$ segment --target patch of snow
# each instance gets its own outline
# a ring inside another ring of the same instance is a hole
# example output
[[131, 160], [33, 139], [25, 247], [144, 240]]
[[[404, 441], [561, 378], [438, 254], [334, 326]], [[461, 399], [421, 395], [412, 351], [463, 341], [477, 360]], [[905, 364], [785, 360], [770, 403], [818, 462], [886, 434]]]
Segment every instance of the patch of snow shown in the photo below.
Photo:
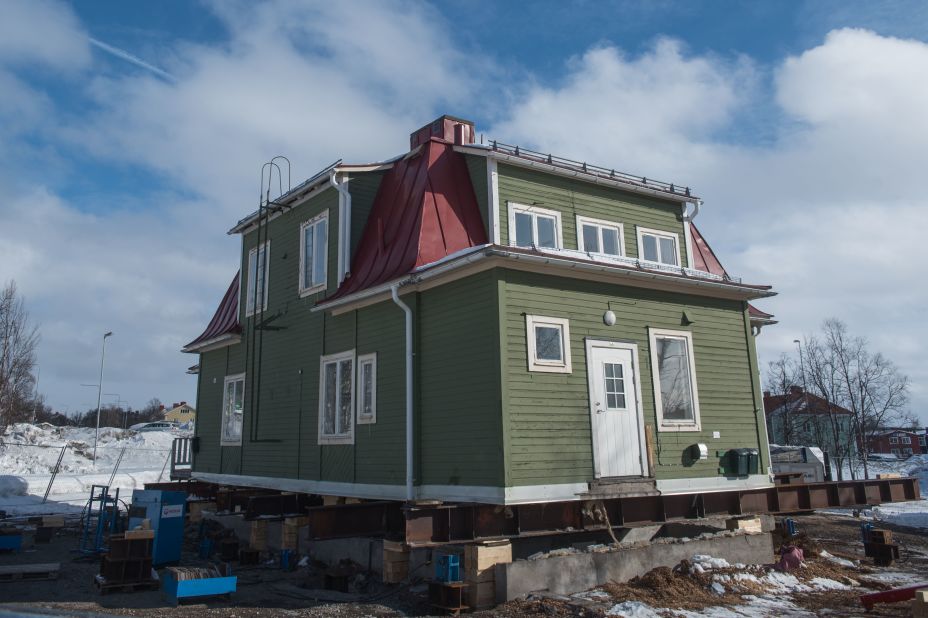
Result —
[[579, 599], [606, 600], [611, 599], [611, 595], [601, 590], [592, 590], [571, 595], [572, 598]]
[[661, 618], [661, 615], [650, 606], [644, 603], [636, 601], [626, 601], [615, 605], [606, 612], [606, 616], [617, 616], [625, 618]]
[[808, 582], [816, 590], [842, 590], [850, 588], [848, 585], [831, 579], [819, 577], [815, 577]]
[[709, 555], [697, 554], [691, 557], [690, 561], [698, 572], [703, 572], [708, 570], [726, 568], [731, 566], [727, 560], [719, 558], [715, 558]]
[[835, 556], [831, 554], [825, 550], [821, 550], [819, 554], [821, 557], [833, 563], [849, 568], [856, 569], [858, 565], [849, 560]]

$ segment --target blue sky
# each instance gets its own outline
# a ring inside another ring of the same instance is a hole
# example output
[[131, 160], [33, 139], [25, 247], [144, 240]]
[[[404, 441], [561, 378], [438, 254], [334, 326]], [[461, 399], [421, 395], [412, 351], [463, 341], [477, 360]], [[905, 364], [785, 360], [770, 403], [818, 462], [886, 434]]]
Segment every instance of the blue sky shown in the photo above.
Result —
[[834, 315], [896, 361], [912, 379], [913, 409], [928, 421], [928, 372], [921, 363], [927, 290], [914, 251], [928, 222], [928, 204], [916, 185], [928, 156], [928, 89], [914, 78], [928, 72], [928, 5], [921, 2], [569, 2], [509, 3], [457, 0], [432, 4], [411, 2], [63, 2], [7, 0], [0, 10], [0, 280], [16, 279], [41, 327], [42, 391], [56, 408], [85, 409], [92, 398], [79, 384], [93, 382], [101, 333], [113, 329], [107, 390], [138, 407], [155, 395], [165, 401], [194, 400], [196, 382], [183, 371], [196, 360], [177, 351], [206, 324], [237, 266], [238, 243], [224, 232], [256, 204], [261, 163], [279, 153], [292, 158], [295, 183], [338, 157], [364, 162], [401, 153], [410, 131], [444, 112], [470, 118], [489, 137], [691, 186], [707, 201], [698, 223], [728, 268], [751, 282], [772, 283], [782, 294], [763, 305], [782, 321], [760, 337], [762, 361], [793, 350], [792, 340]]

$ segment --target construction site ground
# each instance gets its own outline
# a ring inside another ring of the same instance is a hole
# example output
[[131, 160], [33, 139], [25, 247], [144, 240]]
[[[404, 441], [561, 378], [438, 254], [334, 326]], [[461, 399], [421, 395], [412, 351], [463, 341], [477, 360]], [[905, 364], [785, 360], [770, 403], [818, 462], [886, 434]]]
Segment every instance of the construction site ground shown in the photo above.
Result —
[[[75, 551], [79, 540], [77, 528], [64, 528], [48, 543], [38, 544], [20, 553], [0, 553], [0, 566], [59, 562], [61, 567], [58, 580], [0, 582], [0, 609], [52, 610], [48, 613], [94, 613], [133, 616], [183, 617], [230, 616], [245, 618], [256, 616], [433, 616], [427, 602], [425, 581], [419, 578], [398, 586], [383, 584], [379, 576], [358, 570], [349, 576], [350, 593], [324, 590], [324, 566], [311, 564], [284, 572], [275, 564], [235, 568], [239, 587], [230, 600], [220, 599], [169, 606], [161, 590], [99, 593], [92, 580], [99, 571], [99, 558], [82, 558]], [[867, 614], [859, 603], [860, 594], [928, 580], [928, 534], [923, 530], [888, 525], [900, 546], [901, 559], [890, 567], [878, 568], [863, 556], [859, 520], [846, 515], [812, 514], [796, 517], [801, 534], [794, 542], [805, 549], [806, 566], [791, 572], [803, 583], [817, 578], [846, 583], [845, 588], [788, 593], [789, 615], [856, 616], [910, 616], [909, 604], [880, 605]], [[702, 616], [747, 616], [780, 614], [772, 608], [767, 613], [754, 600], [766, 591], [751, 589], [750, 581], [736, 590], [713, 591], [711, 577], [684, 565], [682, 570], [659, 569], [634, 580], [568, 596], [540, 592], [473, 615], [492, 616], [606, 616], [622, 602], [633, 609], [648, 606], [663, 615]], [[181, 564], [192, 566], [206, 564], [195, 555], [196, 536], [191, 531]], [[839, 558], [860, 561], [860, 567], [847, 567], [820, 556], [821, 549]], [[736, 577], [743, 568], [730, 566], [711, 573]], [[752, 572], [762, 574], [763, 570], [755, 567]]]

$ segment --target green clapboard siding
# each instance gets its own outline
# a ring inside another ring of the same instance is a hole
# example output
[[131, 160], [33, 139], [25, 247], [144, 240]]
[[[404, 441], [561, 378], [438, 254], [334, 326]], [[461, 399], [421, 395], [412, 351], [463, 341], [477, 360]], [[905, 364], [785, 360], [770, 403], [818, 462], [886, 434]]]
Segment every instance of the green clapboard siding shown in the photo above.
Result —
[[[512, 271], [501, 271], [505, 284], [504, 311], [505, 415], [511, 451], [507, 464], [512, 486], [589, 481], [593, 477], [589, 402], [585, 352], [585, 338], [630, 340], [638, 343], [645, 422], [656, 425], [647, 327], [692, 331], [702, 426], [701, 432], [656, 432], [657, 479], [718, 476], [718, 461], [714, 451], [740, 447], [760, 447], [755, 412], [757, 404], [752, 376], [752, 345], [744, 327], [745, 305], [738, 301], [718, 300]], [[528, 372], [525, 314], [566, 318], [570, 319], [572, 374]], [[683, 450], [698, 441], [709, 444], [710, 460], [684, 466]], [[618, 319], [614, 327], [605, 326], [601, 318], [610, 304]], [[680, 326], [684, 310], [693, 324]], [[720, 431], [720, 439], [712, 439], [713, 431]]]
[[473, 155], [463, 155], [465, 159], [484, 225], [488, 239], [492, 237], [489, 227], [490, 216], [489, 207], [487, 177], [487, 160], [485, 157]]
[[[404, 428], [402, 312], [389, 302], [336, 316], [310, 310], [325, 292], [299, 298], [300, 224], [327, 209], [329, 216], [328, 293], [336, 288], [337, 266], [338, 193], [328, 188], [307, 201], [273, 219], [266, 228], [270, 247], [267, 309], [261, 317], [265, 327], [255, 329], [255, 317], [242, 315], [244, 331], [241, 344], [202, 354], [198, 407], [204, 410], [197, 423], [201, 446], [196, 465], [197, 471], [359, 483], [402, 484], [405, 476]], [[318, 445], [320, 355], [346, 351], [378, 354], [378, 411], [376, 424], [355, 426], [355, 445]], [[241, 447], [219, 447], [223, 376], [242, 372], [246, 374], [243, 443]], [[353, 217], [366, 218], [381, 174], [352, 176]], [[247, 265], [248, 251], [259, 243], [257, 230], [244, 236], [242, 260]], [[247, 290], [247, 269], [243, 269], [242, 308]]]
[[420, 385], [420, 478], [422, 484], [502, 486], [504, 482], [499, 381], [496, 280], [493, 272], [484, 272], [420, 293], [418, 353], [418, 381]]
[[566, 249], [578, 249], [576, 215], [623, 223], [625, 256], [638, 258], [638, 251], [636, 226], [677, 233], [679, 241], [682, 265], [688, 265], [680, 203], [652, 198], [610, 187], [606, 187], [505, 164], [498, 164], [499, 179], [500, 229], [501, 244], [509, 244], [509, 215], [507, 205], [509, 201], [524, 205], [533, 205], [561, 212], [563, 242]]

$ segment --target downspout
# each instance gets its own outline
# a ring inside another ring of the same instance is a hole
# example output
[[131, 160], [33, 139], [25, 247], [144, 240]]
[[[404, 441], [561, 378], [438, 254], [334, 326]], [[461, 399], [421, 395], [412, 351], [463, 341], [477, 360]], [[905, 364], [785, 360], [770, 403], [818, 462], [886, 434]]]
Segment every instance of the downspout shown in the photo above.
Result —
[[338, 284], [340, 285], [347, 275], [350, 267], [350, 235], [351, 213], [351, 195], [347, 185], [349, 179], [346, 175], [340, 184], [336, 179], [336, 170], [333, 169], [329, 177], [330, 184], [339, 192], [339, 248], [337, 264], [338, 270]]
[[393, 302], [405, 312], [405, 340], [406, 344], [405, 375], [406, 403], [406, 499], [411, 502], [414, 498], [413, 475], [413, 350], [413, 317], [412, 310], [399, 297], [398, 292], [399, 282], [390, 287]]
[[688, 213], [689, 208], [688, 203], [684, 202], [682, 206], [683, 211], [682, 216], [685, 227], [685, 237], [684, 237], [687, 255], [687, 266], [692, 269], [694, 262], [693, 255], [691, 225], [692, 220], [698, 215], [703, 202], [701, 199], [696, 199], [693, 203], [693, 209], [691, 213]]

